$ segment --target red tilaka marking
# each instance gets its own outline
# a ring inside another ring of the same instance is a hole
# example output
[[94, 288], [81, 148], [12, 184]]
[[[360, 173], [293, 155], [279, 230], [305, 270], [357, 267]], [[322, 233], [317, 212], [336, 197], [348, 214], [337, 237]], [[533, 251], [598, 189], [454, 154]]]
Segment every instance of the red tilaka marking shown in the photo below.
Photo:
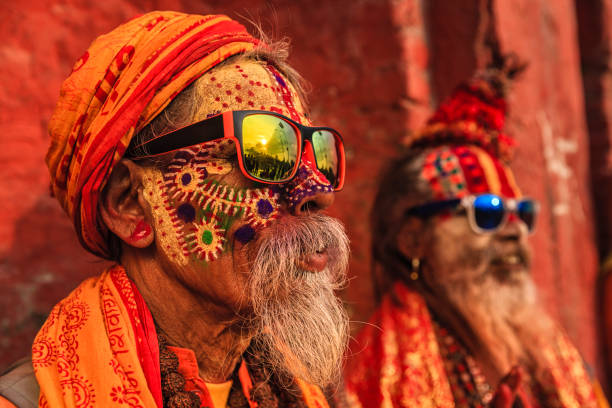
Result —
[[289, 112], [291, 119], [299, 123], [301, 123], [300, 117], [295, 107], [291, 93], [289, 88], [280, 74], [272, 65], [267, 65], [266, 68], [273, 76], [280, 87], [283, 102]]
[[130, 238], [133, 241], [138, 241], [145, 238], [150, 235], [152, 231], [151, 226], [143, 220], [141, 220], [137, 225]]

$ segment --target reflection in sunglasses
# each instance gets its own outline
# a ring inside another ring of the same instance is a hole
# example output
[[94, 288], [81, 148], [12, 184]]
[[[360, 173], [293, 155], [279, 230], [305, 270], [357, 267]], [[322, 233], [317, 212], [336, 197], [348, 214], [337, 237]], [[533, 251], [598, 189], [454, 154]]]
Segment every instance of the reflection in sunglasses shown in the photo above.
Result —
[[297, 157], [297, 136], [294, 129], [280, 118], [268, 115], [250, 115], [243, 122], [244, 168], [255, 178], [268, 181], [279, 181], [289, 177], [294, 169]]
[[338, 154], [336, 148], [335, 136], [330, 132], [326, 130], [322, 130], [313, 132], [312, 140], [313, 148], [318, 170], [325, 176], [332, 185], [335, 185], [337, 176], [338, 160]]

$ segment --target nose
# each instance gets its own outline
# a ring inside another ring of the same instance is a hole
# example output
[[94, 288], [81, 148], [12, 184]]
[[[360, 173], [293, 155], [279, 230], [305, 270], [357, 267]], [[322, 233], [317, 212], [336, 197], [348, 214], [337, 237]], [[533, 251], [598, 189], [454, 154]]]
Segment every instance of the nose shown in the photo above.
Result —
[[298, 216], [321, 211], [329, 207], [333, 204], [334, 200], [334, 196], [333, 192], [315, 192], [312, 196], [308, 197], [304, 197], [298, 204], [293, 211], [294, 215]]
[[299, 216], [318, 212], [327, 208], [333, 204], [334, 198], [334, 193], [333, 188], [324, 175], [316, 168], [312, 148], [309, 142], [306, 142], [301, 162], [294, 179], [282, 186], [281, 191], [283, 197], [287, 204], [289, 212], [295, 216]]
[[506, 241], [520, 241], [523, 237], [527, 235], [527, 227], [521, 219], [512, 211], [508, 216], [508, 218], [505, 224], [498, 232], [498, 236], [501, 240]]

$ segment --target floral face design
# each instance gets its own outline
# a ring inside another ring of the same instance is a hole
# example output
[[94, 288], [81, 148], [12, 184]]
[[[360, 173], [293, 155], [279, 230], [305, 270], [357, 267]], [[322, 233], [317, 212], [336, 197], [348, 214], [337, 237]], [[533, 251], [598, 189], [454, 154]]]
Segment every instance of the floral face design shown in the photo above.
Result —
[[236, 154], [232, 141], [224, 140], [183, 149], [177, 153], [171, 163], [162, 170], [151, 168], [146, 169], [145, 196], [152, 207], [157, 238], [174, 261], [181, 265], [185, 265], [189, 259], [204, 262], [211, 262], [218, 258], [228, 247], [227, 231], [235, 221], [242, 220], [246, 223], [236, 231], [236, 239], [243, 243], [249, 242], [255, 235], [258, 229], [264, 228], [279, 216], [280, 196], [277, 188], [239, 188], [220, 182], [216, 176], [229, 174], [234, 168], [234, 164], [230, 158]]

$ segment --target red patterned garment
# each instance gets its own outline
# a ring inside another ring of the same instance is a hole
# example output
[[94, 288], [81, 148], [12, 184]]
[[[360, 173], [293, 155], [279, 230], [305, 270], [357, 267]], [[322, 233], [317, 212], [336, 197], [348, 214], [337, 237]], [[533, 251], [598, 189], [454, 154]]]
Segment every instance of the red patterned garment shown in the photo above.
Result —
[[[350, 406], [355, 408], [384, 407], [435, 407], [439, 408], [464, 407], [485, 407], [491, 399], [493, 390], [481, 374], [476, 362], [448, 330], [434, 320], [423, 298], [401, 283], [396, 283], [391, 293], [386, 296], [366, 328], [358, 335], [351, 347], [352, 354], [345, 370], [345, 387]], [[534, 406], [577, 408], [602, 406], [596, 400], [591, 382], [580, 355], [561, 330], [557, 331], [555, 343], [542, 350], [543, 357], [548, 361], [548, 384], [539, 384], [531, 386], [531, 392], [540, 402]]]

